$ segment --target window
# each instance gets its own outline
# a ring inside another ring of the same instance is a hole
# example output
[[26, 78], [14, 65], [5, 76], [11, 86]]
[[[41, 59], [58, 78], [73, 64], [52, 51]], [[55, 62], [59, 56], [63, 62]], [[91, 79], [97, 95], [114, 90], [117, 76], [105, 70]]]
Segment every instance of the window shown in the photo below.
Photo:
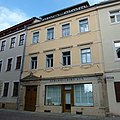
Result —
[[21, 36], [20, 34], [19, 46], [24, 45], [25, 35], [26, 34], [22, 34]]
[[14, 48], [15, 46], [15, 37], [14, 37], [10, 39], [12, 40], [11, 41], [10, 48]]
[[35, 32], [34, 34], [33, 32], [33, 39], [32, 43], [38, 43], [39, 37], [39, 32]]
[[89, 31], [88, 23], [88, 19], [82, 19], [84, 20], [79, 20], [79, 28], [80, 32], [85, 32]]
[[91, 52], [90, 48], [84, 48], [86, 49], [81, 49], [81, 62], [82, 64], [91, 63]]
[[20, 69], [21, 65], [21, 56], [18, 56], [16, 62], [16, 69]]
[[116, 97], [116, 101], [119, 102], [120, 102], [120, 82], [115, 82], [114, 84]]
[[10, 71], [12, 67], [12, 58], [11, 58], [9, 59], [8, 60], [7, 67], [7, 71]]
[[120, 41], [115, 41], [114, 44], [115, 46], [115, 50], [117, 58], [120, 58]]
[[9, 82], [5, 83], [4, 82], [4, 86], [3, 97], [6, 97], [8, 94]]
[[6, 41], [2, 41], [1, 47], [1, 51], [4, 51], [5, 49], [5, 47]]
[[59, 86], [46, 86], [46, 97], [45, 104], [48, 105], [61, 105], [61, 87]]
[[31, 69], [37, 69], [37, 57], [31, 57]]
[[69, 23], [67, 24], [62, 25], [62, 37], [65, 37], [70, 35], [70, 24]]
[[111, 11], [110, 13], [110, 17], [111, 23], [119, 23], [120, 21], [120, 10], [114, 10], [116, 11]]
[[47, 29], [47, 40], [50, 40], [54, 39], [54, 28], [51, 28]]
[[2, 70], [2, 61], [0, 61], [0, 73]]
[[92, 84], [80, 84], [78, 85], [74, 85], [74, 105], [77, 106], [93, 106], [93, 95]]
[[71, 65], [71, 62], [70, 51], [66, 51], [68, 52], [62, 52], [62, 62], [63, 66]]
[[13, 97], [17, 97], [18, 95], [18, 88], [19, 82], [14, 82], [13, 95]]
[[46, 68], [54, 67], [53, 66], [53, 54], [48, 54], [50, 55], [46, 55]]

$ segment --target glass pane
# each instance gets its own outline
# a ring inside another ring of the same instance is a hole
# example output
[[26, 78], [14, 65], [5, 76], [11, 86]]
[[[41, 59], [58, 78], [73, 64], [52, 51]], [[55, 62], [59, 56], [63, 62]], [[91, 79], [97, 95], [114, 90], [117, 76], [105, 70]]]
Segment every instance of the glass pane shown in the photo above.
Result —
[[71, 103], [70, 100], [71, 102], [70, 96], [70, 92], [66, 92], [66, 104], [71, 104]]
[[110, 16], [111, 20], [111, 23], [114, 23], [115, 21], [115, 16]]
[[120, 14], [115, 16], [117, 17], [117, 22], [120, 22]]

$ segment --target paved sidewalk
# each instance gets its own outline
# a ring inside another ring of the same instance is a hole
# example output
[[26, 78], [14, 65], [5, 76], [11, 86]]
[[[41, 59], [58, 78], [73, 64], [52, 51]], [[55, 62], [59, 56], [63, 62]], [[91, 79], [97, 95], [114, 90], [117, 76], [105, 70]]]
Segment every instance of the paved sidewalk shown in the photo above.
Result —
[[92, 116], [76, 115], [72, 115], [69, 113], [60, 113], [62, 114], [54, 113], [49, 113], [33, 112], [22, 111], [8, 110], [0, 109], [0, 120], [120, 120], [120, 117], [108, 117]]

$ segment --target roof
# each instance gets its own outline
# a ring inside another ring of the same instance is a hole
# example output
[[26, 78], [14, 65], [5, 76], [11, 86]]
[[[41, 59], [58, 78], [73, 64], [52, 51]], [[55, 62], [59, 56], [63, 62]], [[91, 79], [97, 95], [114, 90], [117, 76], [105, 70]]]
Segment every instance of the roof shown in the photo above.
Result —
[[83, 2], [79, 4], [73, 6], [63, 9], [50, 13], [39, 17], [43, 23], [43, 21], [45, 21], [53, 19], [59, 17], [69, 14], [79, 11], [83, 10], [84, 9], [89, 7], [90, 6], [88, 2], [88, 1], [84, 2]]
[[2, 37], [15, 32], [26, 28], [27, 26], [31, 24], [37, 19], [39, 18], [34, 17], [32, 18], [27, 20], [16, 25], [6, 29], [2, 31], [0, 31], [0, 37]]

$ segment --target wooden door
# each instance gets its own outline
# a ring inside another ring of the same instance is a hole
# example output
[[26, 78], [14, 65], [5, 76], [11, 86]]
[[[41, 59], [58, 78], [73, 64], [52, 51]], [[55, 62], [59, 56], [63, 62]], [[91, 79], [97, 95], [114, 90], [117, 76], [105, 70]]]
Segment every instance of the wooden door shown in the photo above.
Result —
[[25, 106], [24, 110], [29, 111], [35, 111], [36, 107], [36, 103], [37, 91], [37, 86], [27, 86], [26, 89], [25, 102]]

